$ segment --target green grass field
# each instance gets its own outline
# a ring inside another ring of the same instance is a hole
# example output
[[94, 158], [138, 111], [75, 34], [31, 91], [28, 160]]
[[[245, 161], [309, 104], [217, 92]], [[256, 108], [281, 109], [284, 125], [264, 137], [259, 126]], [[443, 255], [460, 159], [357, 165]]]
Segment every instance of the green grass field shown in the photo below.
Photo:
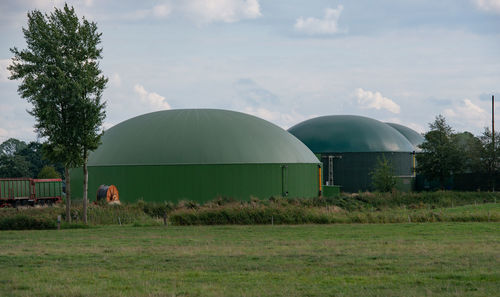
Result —
[[87, 229], [32, 231], [0, 231], [0, 296], [271, 296], [498, 296], [500, 291], [500, 223], [485, 223], [363, 224], [279, 226], [214, 226], [158, 227], [107, 226]]

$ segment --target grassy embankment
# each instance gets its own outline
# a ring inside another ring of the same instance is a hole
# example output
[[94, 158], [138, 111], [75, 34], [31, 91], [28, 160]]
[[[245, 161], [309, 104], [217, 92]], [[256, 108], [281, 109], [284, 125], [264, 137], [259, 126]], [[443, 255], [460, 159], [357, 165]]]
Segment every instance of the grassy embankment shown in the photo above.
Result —
[[[194, 202], [184, 201], [177, 204], [165, 203], [145, 203], [141, 201], [133, 204], [115, 205], [91, 205], [88, 212], [90, 225], [133, 224], [137, 226], [152, 225], [159, 225], [163, 223], [163, 217], [167, 215], [169, 224], [180, 225], [274, 224], [307, 224], [358, 223], [394, 223], [417, 222], [500, 222], [500, 203], [496, 203], [500, 198], [500, 193], [476, 192], [425, 192], [423, 193], [364, 193], [331, 198], [297, 199], [273, 198], [266, 200], [236, 201], [229, 199], [216, 199], [201, 206]], [[0, 229], [22, 229], [26, 225], [28, 229], [40, 229], [55, 228], [56, 215], [64, 215], [63, 204], [58, 208], [0, 209]], [[81, 206], [76, 205], [71, 212], [76, 223], [81, 216]], [[63, 224], [63, 228], [78, 227], [82, 225], [69, 225]]]
[[87, 229], [31, 231], [0, 231], [0, 296], [271, 296], [496, 296], [500, 289], [500, 223], [435, 223], [431, 224], [375, 224], [276, 226], [236, 226], [142, 227], [110, 226]]

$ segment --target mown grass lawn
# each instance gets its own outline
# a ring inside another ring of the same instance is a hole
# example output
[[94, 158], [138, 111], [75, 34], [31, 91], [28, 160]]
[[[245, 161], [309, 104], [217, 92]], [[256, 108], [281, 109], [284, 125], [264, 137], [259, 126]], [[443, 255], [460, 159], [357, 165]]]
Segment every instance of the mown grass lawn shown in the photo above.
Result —
[[423, 224], [368, 224], [277, 226], [224, 226], [152, 227], [112, 226], [87, 229], [38, 231], [0, 231], [0, 296], [271, 296], [498, 296], [500, 289], [500, 223], [427, 223]]

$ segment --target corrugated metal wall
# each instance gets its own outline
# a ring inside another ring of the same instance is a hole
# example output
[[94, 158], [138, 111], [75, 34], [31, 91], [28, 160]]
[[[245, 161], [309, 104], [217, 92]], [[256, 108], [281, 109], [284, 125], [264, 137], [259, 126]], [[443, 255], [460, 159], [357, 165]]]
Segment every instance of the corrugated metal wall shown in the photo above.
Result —
[[[218, 164], [216, 165], [169, 165], [147, 166], [101, 166], [89, 167], [89, 200], [95, 200], [95, 194], [100, 184], [116, 185], [120, 194], [120, 200], [126, 202], [134, 202], [140, 199], [159, 202], [168, 201], [192, 200], [202, 203], [218, 197], [230, 197], [240, 200], [247, 200], [254, 196], [262, 199], [283, 195], [283, 191], [288, 192], [288, 197], [318, 197], [319, 186], [318, 177], [318, 164]], [[77, 199], [82, 197], [83, 177], [81, 168], [71, 170], [71, 182], [72, 196]]]

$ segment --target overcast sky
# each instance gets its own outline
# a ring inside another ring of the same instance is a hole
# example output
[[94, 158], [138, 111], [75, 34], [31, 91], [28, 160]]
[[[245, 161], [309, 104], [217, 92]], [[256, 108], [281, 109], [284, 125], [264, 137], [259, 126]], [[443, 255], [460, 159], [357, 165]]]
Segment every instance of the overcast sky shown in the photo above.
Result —
[[[238, 0], [104, 1], [68, 1], [79, 15], [96, 22], [102, 35], [103, 56], [101, 67], [110, 81], [103, 97], [107, 102], [106, 128], [137, 115], [163, 109], [192, 108], [222, 108], [254, 114], [286, 129], [306, 119], [322, 115], [339, 114], [356, 114], [406, 125], [420, 132], [425, 132], [437, 114], [443, 114], [455, 130], [480, 134], [491, 121], [491, 94], [500, 99], [500, 0], [362, 0], [356, 1]], [[33, 130], [34, 120], [27, 112], [31, 106], [17, 94], [18, 81], [9, 81], [6, 68], [12, 56], [9, 47], [25, 48], [21, 27], [26, 26], [26, 12], [36, 9], [48, 12], [55, 6], [62, 7], [64, 1], [13, 0], [0, 2], [0, 142], [12, 137], [28, 141], [37, 139]]]

